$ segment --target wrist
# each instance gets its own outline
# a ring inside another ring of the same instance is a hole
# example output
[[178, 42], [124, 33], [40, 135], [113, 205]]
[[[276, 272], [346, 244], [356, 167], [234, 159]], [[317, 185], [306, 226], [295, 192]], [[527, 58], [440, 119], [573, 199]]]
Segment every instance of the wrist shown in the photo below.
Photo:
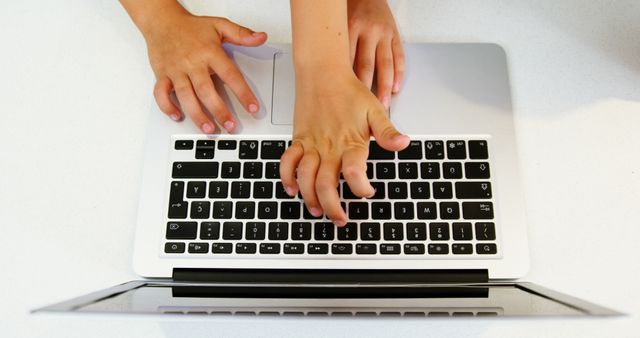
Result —
[[145, 38], [146, 38], [160, 27], [172, 26], [176, 26], [176, 21], [187, 16], [191, 15], [178, 1], [174, 0], [120, 0], [121, 3]]

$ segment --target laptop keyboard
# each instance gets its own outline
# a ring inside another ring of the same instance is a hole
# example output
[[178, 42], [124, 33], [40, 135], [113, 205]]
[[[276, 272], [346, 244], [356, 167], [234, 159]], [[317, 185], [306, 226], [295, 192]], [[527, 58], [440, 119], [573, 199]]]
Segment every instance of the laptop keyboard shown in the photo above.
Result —
[[499, 234], [492, 188], [488, 137], [413, 137], [409, 147], [401, 152], [386, 151], [371, 140], [367, 174], [376, 191], [375, 196], [367, 200], [355, 196], [341, 177], [338, 190], [343, 208], [349, 220], [345, 227], [338, 228], [325, 217], [314, 217], [307, 210], [300, 195], [291, 198], [284, 190], [279, 175], [279, 158], [289, 145], [290, 136], [242, 136], [226, 135], [213, 139], [195, 135], [172, 137], [166, 218], [162, 255], [170, 257], [255, 258], [391, 259], [396, 258], [441, 259], [500, 258]]

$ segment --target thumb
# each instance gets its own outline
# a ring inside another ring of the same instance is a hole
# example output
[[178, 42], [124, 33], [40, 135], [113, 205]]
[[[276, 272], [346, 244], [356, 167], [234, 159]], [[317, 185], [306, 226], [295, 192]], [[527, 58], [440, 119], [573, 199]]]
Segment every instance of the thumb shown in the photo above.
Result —
[[409, 137], [401, 133], [394, 127], [383, 109], [375, 109], [369, 113], [368, 118], [369, 126], [378, 145], [387, 150], [392, 151], [399, 151], [404, 149], [409, 145], [410, 141]]
[[255, 32], [245, 27], [239, 25], [225, 18], [219, 18], [215, 24], [216, 28], [221, 35], [222, 41], [243, 46], [257, 46], [263, 44], [267, 39], [266, 33], [262, 32]]

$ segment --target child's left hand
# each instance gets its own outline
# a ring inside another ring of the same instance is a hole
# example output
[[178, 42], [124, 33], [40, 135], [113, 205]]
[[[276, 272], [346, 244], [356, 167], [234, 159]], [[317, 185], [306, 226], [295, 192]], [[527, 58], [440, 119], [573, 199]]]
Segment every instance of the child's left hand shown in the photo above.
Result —
[[367, 87], [371, 89], [375, 70], [377, 79], [377, 97], [384, 106], [388, 109], [391, 95], [397, 93], [400, 89], [404, 71], [404, 52], [398, 31], [392, 14], [386, 0], [348, 0], [348, 18], [351, 61], [357, 76]]

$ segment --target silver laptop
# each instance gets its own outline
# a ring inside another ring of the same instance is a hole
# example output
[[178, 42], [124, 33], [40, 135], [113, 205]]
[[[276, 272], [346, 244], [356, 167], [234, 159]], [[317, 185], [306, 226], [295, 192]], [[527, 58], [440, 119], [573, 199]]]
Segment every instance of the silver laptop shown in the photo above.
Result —
[[294, 93], [294, 78], [290, 45], [274, 45], [257, 48], [228, 47], [227, 52], [237, 63], [260, 100], [262, 110], [256, 119], [248, 114], [222, 84], [216, 84], [241, 125], [236, 135], [203, 136], [190, 122], [174, 123], [153, 107], [148, 127], [133, 262], [136, 273], [147, 279], [131, 282], [44, 308], [39, 310], [85, 313], [192, 314], [205, 315], [418, 316], [613, 315], [617, 312], [517, 280], [528, 272], [528, 252], [525, 211], [518, 160], [506, 55], [499, 46], [491, 44], [406, 44], [407, 70], [402, 92], [392, 99], [389, 115], [396, 127], [413, 138], [408, 148], [399, 152], [388, 152], [371, 141], [367, 173], [377, 193], [371, 199], [356, 198], [342, 179], [338, 191], [350, 222], [338, 229], [325, 217], [312, 217], [300, 199], [285, 194], [279, 179], [279, 159], [291, 139]]

